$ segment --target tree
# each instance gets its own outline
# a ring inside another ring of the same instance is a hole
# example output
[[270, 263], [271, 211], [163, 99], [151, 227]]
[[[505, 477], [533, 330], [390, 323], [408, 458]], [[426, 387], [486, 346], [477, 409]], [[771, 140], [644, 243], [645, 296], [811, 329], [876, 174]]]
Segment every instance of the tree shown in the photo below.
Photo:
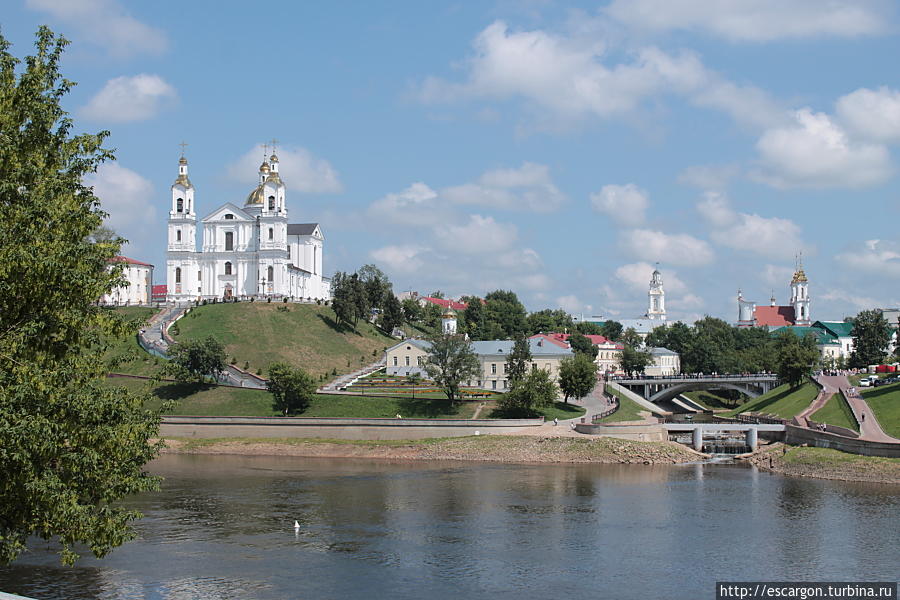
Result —
[[587, 337], [577, 332], [570, 335], [567, 340], [572, 350], [577, 354], [583, 354], [594, 360], [598, 353], [598, 349]]
[[416, 322], [420, 319], [422, 310], [417, 301], [411, 298], [407, 298], [402, 301], [403, 318], [406, 322], [412, 324]]
[[511, 291], [496, 290], [487, 294], [485, 298], [485, 329], [482, 333], [487, 337], [483, 339], [514, 339], [517, 335], [526, 333], [526, 311], [524, 306], [519, 300], [515, 293]]
[[563, 359], [560, 363], [559, 386], [564, 396], [564, 402], [568, 402], [569, 397], [582, 398], [591, 392], [595, 386], [598, 366], [586, 353], [576, 353], [574, 357]]
[[549, 372], [543, 369], [532, 369], [526, 377], [498, 400], [498, 407], [501, 413], [508, 416], [530, 416], [535, 414], [542, 408], [552, 405], [558, 395], [558, 388], [551, 378]]
[[605, 337], [613, 341], [619, 341], [623, 331], [623, 327], [621, 323], [611, 320], [607, 320], [601, 327], [601, 334]]
[[878, 364], [884, 360], [891, 338], [890, 324], [884, 319], [880, 310], [866, 310], [859, 313], [853, 320], [853, 327], [851, 333], [853, 340], [853, 348], [849, 360], [850, 366], [854, 368], [862, 368], [872, 364]]
[[435, 334], [430, 339], [431, 345], [425, 365], [426, 372], [436, 385], [442, 388], [448, 399], [452, 404], [459, 399], [459, 389], [462, 382], [470, 380], [479, 373], [480, 363], [469, 343], [461, 334]]
[[376, 308], [381, 309], [389, 296], [393, 295], [392, 290], [392, 285], [388, 277], [375, 264], [367, 264], [357, 270], [358, 279], [362, 282], [364, 288], [368, 306], [365, 315], [369, 313], [369, 309]]
[[629, 345], [625, 345], [621, 355], [620, 361], [622, 370], [628, 374], [643, 373], [648, 365], [652, 362], [652, 355], [647, 351], [643, 351]]
[[777, 359], [777, 372], [780, 379], [793, 387], [800, 385], [806, 377], [810, 376], [820, 357], [813, 335], [807, 335], [801, 338], [788, 330], [781, 330], [776, 337], [775, 344]]
[[331, 307], [335, 314], [335, 319], [338, 324], [343, 324], [350, 326], [355, 322], [356, 306], [352, 298], [353, 292], [348, 276], [344, 273], [339, 271], [333, 276], [331, 284], [332, 298]]
[[554, 332], [566, 332], [574, 327], [571, 316], [566, 312], [560, 309], [553, 310], [547, 309], [531, 313], [526, 318], [527, 330], [531, 334]]
[[462, 314], [463, 327], [466, 333], [474, 340], [481, 340], [486, 339], [483, 334], [485, 327], [485, 310], [484, 305], [480, 299], [476, 297], [465, 297], [460, 300], [467, 302], [466, 307]]
[[429, 302], [423, 308], [421, 315], [422, 324], [427, 328], [433, 330], [439, 329], [440, 325], [440, 319], [443, 311], [439, 305]]
[[643, 340], [634, 328], [629, 327], [620, 335], [618, 341], [626, 347], [634, 349], [641, 347], [643, 344]]
[[605, 336], [603, 328], [595, 323], [583, 321], [575, 324], [574, 329], [578, 332], [584, 335], [604, 335], [605, 338], [609, 336]]
[[158, 480], [142, 469], [158, 452], [159, 412], [143, 408], [146, 395], [106, 386], [103, 356], [109, 341], [134, 333], [120, 313], [96, 306], [97, 299], [125, 281], [120, 268], [106, 269], [119, 250], [118, 240], [94, 241], [91, 237], [106, 217], [91, 189], [82, 182], [113, 154], [101, 147], [109, 133], [71, 135], [73, 124], [59, 104], [72, 84], [60, 75], [59, 64], [66, 41], [43, 26], [37, 33], [36, 53], [22, 64], [9, 52], [10, 44], [0, 35], [0, 196], [0, 221], [3, 233], [0, 255], [0, 495], [0, 565], [13, 562], [35, 537], [58, 546], [63, 563], [73, 564], [76, 544], [83, 544], [98, 558], [134, 536], [129, 524], [141, 515], [117, 502], [129, 495], [157, 488]]
[[177, 380], [184, 382], [193, 380], [200, 382], [209, 377], [216, 381], [225, 370], [227, 358], [224, 345], [212, 336], [209, 336], [203, 340], [189, 340], [176, 343], [170, 350], [170, 357], [169, 372], [175, 376]]
[[277, 362], [269, 365], [267, 372], [269, 377], [266, 385], [267, 389], [273, 396], [273, 409], [287, 416], [292, 413], [305, 411], [314, 396], [317, 387], [314, 378], [301, 369], [293, 367], [283, 362]]
[[522, 381], [527, 373], [529, 363], [532, 359], [529, 341], [523, 334], [516, 338], [512, 351], [509, 356], [508, 370], [509, 380], [512, 388], [519, 382]]
[[400, 302], [393, 293], [388, 293], [384, 302], [383, 312], [381, 317], [382, 327], [386, 332], [391, 333], [396, 328], [403, 324], [403, 310]]

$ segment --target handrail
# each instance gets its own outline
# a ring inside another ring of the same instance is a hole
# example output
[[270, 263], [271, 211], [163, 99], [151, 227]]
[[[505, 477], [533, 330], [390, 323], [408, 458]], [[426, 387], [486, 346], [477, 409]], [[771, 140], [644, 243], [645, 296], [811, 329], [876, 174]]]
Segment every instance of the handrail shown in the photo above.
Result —
[[768, 380], [775, 381], [779, 378], [777, 374], [769, 373], [757, 373], [755, 374], [688, 374], [666, 375], [644, 375], [634, 376], [616, 375], [608, 377], [608, 381], [653, 381], [676, 380], [734, 379], [743, 380]]
[[604, 397], [611, 403], [611, 407], [605, 411], [597, 414], [592, 415], [591, 419], [591, 423], [598, 421], [614, 413], [618, 410], [620, 406], [620, 402], [618, 398], [614, 396], [604, 393]]

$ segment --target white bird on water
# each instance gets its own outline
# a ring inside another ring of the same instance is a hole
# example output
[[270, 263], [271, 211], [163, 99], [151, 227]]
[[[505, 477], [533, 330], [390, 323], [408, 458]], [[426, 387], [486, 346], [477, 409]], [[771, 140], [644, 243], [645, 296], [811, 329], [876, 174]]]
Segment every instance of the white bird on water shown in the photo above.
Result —
[[294, 528], [295, 532], [300, 530], [300, 525], [298, 521], [296, 519], [294, 522]]

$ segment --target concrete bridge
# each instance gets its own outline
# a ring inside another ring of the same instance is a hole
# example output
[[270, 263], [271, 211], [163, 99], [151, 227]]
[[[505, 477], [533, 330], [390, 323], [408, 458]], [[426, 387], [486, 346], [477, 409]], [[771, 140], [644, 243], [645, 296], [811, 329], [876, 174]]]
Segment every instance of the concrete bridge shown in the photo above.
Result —
[[687, 375], [631, 377], [625, 376], [614, 377], [609, 380], [642, 395], [646, 399], [654, 403], [672, 399], [687, 391], [718, 389], [734, 389], [754, 398], [769, 391], [778, 385], [778, 375], [765, 373], [761, 374], [733, 375]]
[[686, 432], [692, 432], [692, 445], [695, 450], [703, 452], [703, 437], [736, 432], [745, 432], [746, 445], [753, 451], [757, 449], [759, 432], [777, 432], [784, 433], [786, 429], [784, 424], [756, 424], [734, 423], [666, 423], [661, 426], [669, 433]]

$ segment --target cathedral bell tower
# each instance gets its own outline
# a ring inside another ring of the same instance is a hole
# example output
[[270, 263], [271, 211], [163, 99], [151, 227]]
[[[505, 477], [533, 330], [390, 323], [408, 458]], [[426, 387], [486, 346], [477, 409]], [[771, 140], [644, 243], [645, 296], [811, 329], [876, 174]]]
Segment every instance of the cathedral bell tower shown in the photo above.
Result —
[[658, 269], [654, 269], [651, 277], [648, 295], [648, 307], [647, 316], [650, 320], [659, 321], [666, 321], [665, 300], [665, 294], [661, 274]]
[[796, 270], [791, 281], [791, 305], [794, 310], [795, 321], [794, 325], [799, 326], [808, 326], [811, 324], [810, 311], [810, 301], [808, 289], [808, 280], [802, 266], [802, 259], [798, 258]]
[[167, 293], [169, 301], [184, 301], [194, 298], [197, 284], [194, 280], [194, 272], [192, 260], [196, 245], [196, 214], [194, 200], [194, 189], [188, 175], [188, 162], [183, 153], [179, 160], [178, 175], [171, 188], [171, 207], [168, 220], [167, 269]]

